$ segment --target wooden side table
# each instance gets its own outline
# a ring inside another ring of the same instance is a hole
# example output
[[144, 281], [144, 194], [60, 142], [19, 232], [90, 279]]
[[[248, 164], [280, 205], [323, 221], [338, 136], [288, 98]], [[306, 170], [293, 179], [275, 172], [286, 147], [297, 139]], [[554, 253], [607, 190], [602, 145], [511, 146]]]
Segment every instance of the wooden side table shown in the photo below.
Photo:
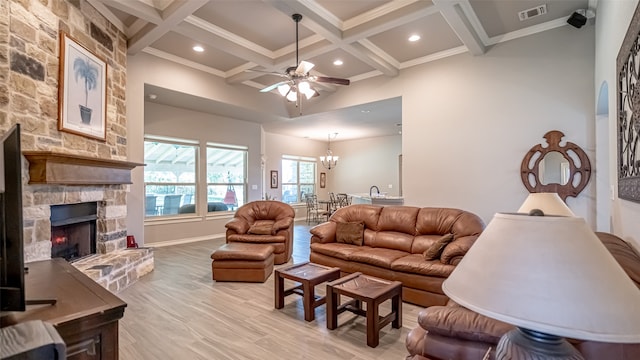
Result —
[[[289, 295], [294, 294], [303, 296], [303, 303], [305, 318], [306, 322], [315, 320], [315, 308], [321, 305], [325, 304], [326, 298], [323, 296], [315, 296], [315, 286], [324, 282], [338, 279], [340, 275], [340, 269], [325, 266], [308, 262], [281, 269], [275, 270], [275, 308], [280, 309], [284, 307], [284, 298]], [[288, 279], [300, 283], [298, 286], [284, 290], [284, 279]]]
[[[327, 284], [327, 328], [333, 331], [337, 326], [337, 316], [346, 310], [358, 315], [366, 317], [367, 339], [367, 345], [371, 347], [377, 347], [379, 343], [379, 330], [392, 321], [392, 328], [400, 328], [402, 324], [402, 283], [397, 281], [389, 281], [369, 276], [357, 272]], [[392, 310], [387, 316], [379, 316], [379, 305], [390, 299], [392, 303]], [[340, 305], [340, 295], [349, 296], [352, 300]], [[362, 302], [366, 303], [366, 311], [362, 307]]]

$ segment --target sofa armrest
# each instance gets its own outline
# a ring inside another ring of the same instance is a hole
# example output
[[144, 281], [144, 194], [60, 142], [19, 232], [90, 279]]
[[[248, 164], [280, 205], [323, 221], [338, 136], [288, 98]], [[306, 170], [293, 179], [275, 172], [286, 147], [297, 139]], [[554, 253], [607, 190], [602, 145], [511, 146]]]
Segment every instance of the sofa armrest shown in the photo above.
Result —
[[435, 333], [444, 336], [474, 341], [479, 341], [491, 344], [497, 344], [503, 335], [514, 328], [512, 325], [493, 319], [487, 317], [460, 306], [433, 306], [420, 311], [418, 318], [418, 322], [421, 327], [429, 332]]
[[250, 227], [249, 223], [245, 220], [241, 218], [233, 218], [224, 225], [227, 229], [235, 231], [238, 234], [246, 234]]
[[328, 243], [336, 241], [336, 231], [337, 225], [334, 221], [330, 221], [315, 226], [310, 229], [310, 233], [312, 234], [311, 243]]
[[273, 231], [274, 233], [281, 230], [285, 230], [292, 226], [293, 222], [293, 218], [285, 218], [277, 221], [273, 224]]
[[470, 236], [464, 236], [456, 239], [447, 245], [441, 253], [440, 260], [443, 264], [456, 265], [461, 259], [468, 251], [471, 247], [478, 237], [478, 235], [472, 235]]

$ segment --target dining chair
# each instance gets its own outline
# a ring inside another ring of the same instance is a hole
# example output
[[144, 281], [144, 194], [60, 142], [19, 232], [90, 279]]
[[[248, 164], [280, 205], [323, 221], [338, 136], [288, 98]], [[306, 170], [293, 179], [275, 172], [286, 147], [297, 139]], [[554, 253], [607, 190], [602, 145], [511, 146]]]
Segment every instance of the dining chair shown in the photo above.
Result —
[[162, 215], [173, 214], [178, 214], [178, 212], [182, 195], [165, 195], [164, 200], [163, 209], [162, 213], [164, 214]]
[[316, 222], [320, 222], [320, 218], [327, 216], [331, 213], [326, 210], [320, 208], [318, 204], [317, 195], [307, 195], [307, 223], [309, 224], [311, 221]]

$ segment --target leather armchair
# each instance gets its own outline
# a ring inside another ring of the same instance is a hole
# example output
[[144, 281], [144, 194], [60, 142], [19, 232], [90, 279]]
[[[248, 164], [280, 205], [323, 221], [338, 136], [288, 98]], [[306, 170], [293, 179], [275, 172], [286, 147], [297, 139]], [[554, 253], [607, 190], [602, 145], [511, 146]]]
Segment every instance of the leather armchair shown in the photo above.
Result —
[[[482, 359], [491, 346], [490, 359], [495, 359], [495, 349], [501, 336], [513, 329], [513, 325], [489, 318], [461, 306], [450, 300], [445, 306], [433, 306], [420, 311], [418, 318], [418, 326], [407, 335], [406, 346], [410, 354], [407, 359], [418, 359], [422, 357], [430, 359], [464, 360], [469, 359]], [[625, 360], [640, 359], [640, 344], [618, 344], [568, 339], [572, 344], [580, 351], [587, 360]], [[595, 233], [629, 276], [640, 289], [640, 256], [634, 248], [623, 240], [610, 233]], [[594, 292], [598, 290], [594, 283]]]
[[277, 201], [254, 201], [246, 204], [237, 209], [235, 213], [234, 218], [225, 224], [226, 229], [226, 243], [235, 242], [252, 243], [272, 245], [274, 249], [274, 264], [282, 264], [288, 262], [292, 256], [293, 244], [293, 227], [295, 215], [294, 209], [289, 205], [285, 203]]

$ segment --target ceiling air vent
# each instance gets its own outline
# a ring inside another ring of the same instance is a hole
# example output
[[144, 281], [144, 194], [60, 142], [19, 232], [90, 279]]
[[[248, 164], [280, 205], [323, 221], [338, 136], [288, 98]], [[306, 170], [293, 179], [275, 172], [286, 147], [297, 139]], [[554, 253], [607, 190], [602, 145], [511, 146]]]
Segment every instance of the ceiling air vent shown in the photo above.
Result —
[[546, 4], [543, 4], [520, 12], [519, 11], [518, 16], [521, 22], [522, 21], [535, 17], [546, 14], [547, 12]]

